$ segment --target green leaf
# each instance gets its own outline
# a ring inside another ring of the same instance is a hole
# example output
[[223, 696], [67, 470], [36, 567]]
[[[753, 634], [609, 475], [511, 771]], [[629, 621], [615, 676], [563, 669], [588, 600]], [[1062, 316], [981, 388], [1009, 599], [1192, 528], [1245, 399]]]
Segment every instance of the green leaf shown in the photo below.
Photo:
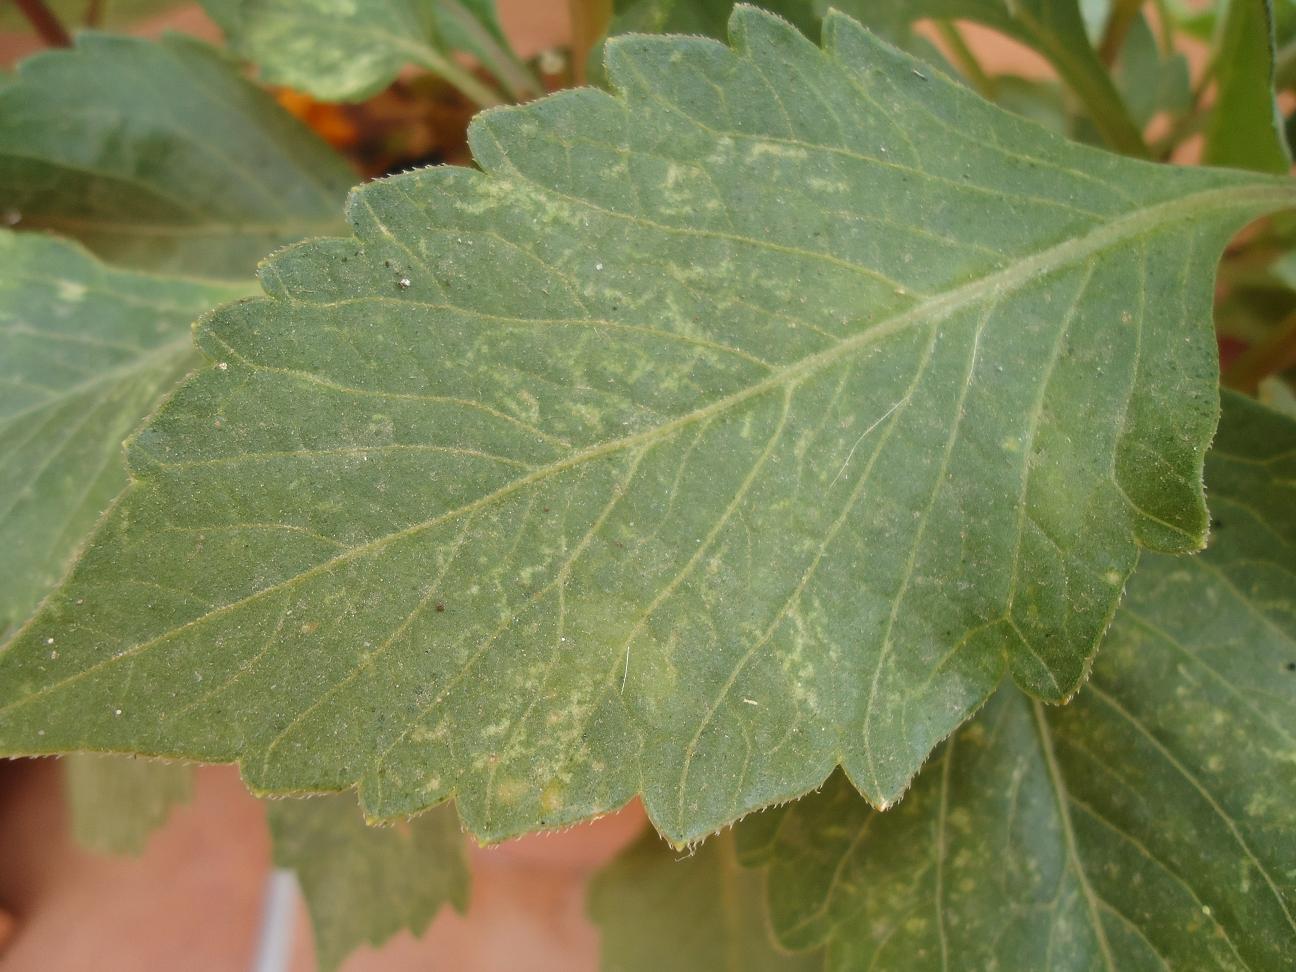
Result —
[[[769, 0], [759, 5], [782, 15], [813, 37], [815, 24], [830, 5], [856, 17], [876, 33], [906, 48], [912, 40], [909, 25], [921, 19], [968, 20], [989, 26], [1027, 45], [1045, 57], [1086, 107], [1099, 131], [1112, 147], [1129, 155], [1146, 156], [1147, 149], [1107, 70], [1092, 48], [1077, 0], [843, 0], [829, 4], [820, 0]], [[726, 15], [735, 4], [730, 0], [628, 0], [618, 4], [612, 32], [669, 30], [722, 37]]]
[[188, 801], [192, 793], [192, 772], [189, 766], [85, 753], [69, 755], [63, 762], [73, 836], [86, 848], [104, 854], [142, 854], [151, 832], [164, 823], [175, 806]]
[[[734, 0], [615, 0], [613, 18], [609, 33], [613, 35], [635, 32], [689, 34], [724, 39], [727, 35], [727, 27], [735, 5]], [[758, 6], [785, 19], [808, 37], [817, 37], [827, 5], [813, 0], [763, 0]], [[847, 0], [843, 8], [870, 27], [869, 18], [852, 8], [859, 5]], [[907, 27], [907, 20], [896, 18], [895, 25]], [[833, 4], [840, 10], [844, 4]]]
[[[33, 612], [39, 600], [56, 584], [102, 512], [127, 484], [120, 444], [172, 385], [202, 359], [193, 350], [189, 322], [213, 305], [247, 292], [242, 288], [156, 277], [107, 268], [79, 247], [47, 236], [0, 231], [0, 551], [0, 640]], [[142, 579], [137, 588], [141, 593], [156, 585]], [[53, 642], [44, 653], [56, 653], [59, 646]]]
[[[199, 325], [199, 346], [218, 363], [186, 384], [129, 447], [135, 482], [67, 583], [0, 661], [0, 752], [35, 753], [94, 747], [239, 762], [251, 787], [267, 793], [354, 786], [372, 818], [398, 818], [455, 795], [469, 829], [488, 840], [587, 818], [642, 793], [655, 824], [677, 843], [820, 784], [840, 762], [876, 804], [896, 801], [930, 750], [988, 697], [1006, 672], [1033, 694], [1059, 701], [1079, 688], [1138, 550], [1193, 551], [1207, 533], [1200, 464], [1217, 417], [1217, 364], [1209, 310], [1216, 257], [1238, 225], [1295, 197], [1291, 184], [1265, 176], [1153, 166], [1073, 145], [984, 103], [836, 14], [825, 21], [825, 52], [767, 14], [739, 7], [732, 22], [737, 51], [704, 39], [632, 37], [608, 45], [617, 98], [590, 88], [478, 117], [470, 136], [483, 173], [441, 166], [362, 187], [349, 208], [357, 236], [282, 250], [261, 272], [269, 298], [230, 306]], [[137, 581], [162, 576], [174, 595], [140, 591]], [[66, 645], [51, 663], [43, 639]]]
[[1204, 160], [1209, 164], [1283, 173], [1290, 169], [1291, 160], [1274, 91], [1274, 66], [1275, 48], [1272, 0], [1230, 0], [1213, 63], [1217, 92], [1208, 123]]
[[1166, 0], [1162, 8], [1170, 15], [1174, 31], [1209, 44], [1218, 31], [1220, 11], [1227, 0], [1215, 0], [1210, 4], [1203, 6], [1196, 3], [1192, 0]]
[[[629, 33], [664, 33], [706, 36], [721, 40], [727, 37], [728, 23], [735, 6], [734, 0], [617, 0], [608, 32], [611, 36]], [[903, 5], [871, 0], [845, 0], [831, 6], [853, 17], [878, 36], [955, 78], [958, 74], [934, 44], [911, 29], [913, 18]], [[754, 6], [782, 17], [810, 39], [817, 40], [820, 36], [823, 19], [830, 5], [822, 0], [763, 0]], [[594, 51], [591, 75], [605, 85], [606, 80], [600, 51]]]
[[1077, 4], [1085, 29], [1086, 34], [1092, 45], [1100, 42], [1106, 28], [1115, 9], [1121, 4], [1121, 0], [1077, 0]]
[[789, 948], [827, 948], [829, 969], [919, 970], [937, 967], [1027, 969], [1288, 969], [1296, 946], [1296, 675], [1296, 616], [1291, 601], [1296, 565], [1296, 422], [1231, 394], [1207, 476], [1217, 528], [1208, 552], [1186, 560], [1149, 555], [1141, 565], [1094, 671], [1093, 680], [1068, 707], [1050, 710], [1007, 687], [941, 750], [898, 808], [882, 815], [868, 808], [840, 775], [822, 792], [738, 827], [744, 862], [769, 867], [769, 903], [776, 933]]
[[540, 86], [512, 53], [498, 23], [493, 0], [202, 0], [203, 6], [224, 31], [232, 49], [260, 66], [263, 79], [302, 90], [324, 100], [348, 101], [364, 99], [390, 84], [403, 67], [414, 63], [444, 78], [482, 106], [498, 103], [500, 96], [454, 60], [455, 49], [469, 52], [497, 75], [516, 99], [539, 94]]
[[593, 878], [589, 891], [589, 913], [601, 933], [601, 969], [605, 972], [654, 972], [665, 968], [678, 972], [713, 972], [724, 969], [752, 972], [806, 972], [823, 964], [818, 955], [790, 955], [774, 945], [765, 914], [763, 877], [739, 866], [735, 856], [732, 834], [725, 832], [707, 841], [684, 859], [668, 850], [650, 830]]
[[451, 804], [440, 806], [396, 826], [378, 828], [366, 826], [353, 795], [341, 794], [317, 799], [271, 801], [267, 805], [276, 865], [295, 870], [314, 928], [317, 964], [325, 972], [336, 969], [350, 952], [363, 945], [379, 945], [403, 929], [420, 936], [446, 902], [462, 913], [467, 906], [470, 879], [463, 837]]
[[192, 39], [171, 35], [158, 42], [83, 32], [74, 50], [40, 53], [21, 63], [18, 82], [0, 88], [0, 208], [22, 227], [53, 229], [77, 238], [102, 257], [137, 268], [227, 279], [245, 278], [268, 251], [308, 235], [338, 231], [337, 205], [356, 178], [340, 157], [240, 73], [222, 54]]
[[1181, 52], [1161, 50], [1146, 18], [1140, 13], [1132, 21], [1112, 75], [1132, 117], [1141, 128], [1163, 111], [1178, 117], [1192, 109], [1192, 90], [1188, 61]]

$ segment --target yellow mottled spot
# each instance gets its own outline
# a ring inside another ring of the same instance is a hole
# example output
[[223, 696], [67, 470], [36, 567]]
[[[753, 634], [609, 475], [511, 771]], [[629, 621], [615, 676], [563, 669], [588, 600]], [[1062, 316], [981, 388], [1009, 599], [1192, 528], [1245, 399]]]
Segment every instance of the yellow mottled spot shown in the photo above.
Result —
[[498, 783], [495, 789], [495, 795], [502, 804], [515, 804], [529, 789], [524, 781], [517, 779], [507, 779]]
[[87, 289], [84, 285], [70, 281], [60, 280], [57, 286], [60, 299], [71, 302], [77, 302], [83, 299]]
[[756, 142], [751, 147], [748, 157], [750, 161], [766, 156], [799, 160], [805, 160], [808, 156], [806, 150], [799, 147], [770, 142]]
[[823, 192], [838, 194], [843, 194], [849, 191], [849, 184], [842, 180], [831, 180], [812, 176], [807, 179], [807, 184], [813, 189]]
[[547, 813], [551, 813], [561, 808], [564, 803], [563, 797], [564, 787], [559, 781], [555, 780], [549, 783], [542, 792], [539, 799], [541, 809]]

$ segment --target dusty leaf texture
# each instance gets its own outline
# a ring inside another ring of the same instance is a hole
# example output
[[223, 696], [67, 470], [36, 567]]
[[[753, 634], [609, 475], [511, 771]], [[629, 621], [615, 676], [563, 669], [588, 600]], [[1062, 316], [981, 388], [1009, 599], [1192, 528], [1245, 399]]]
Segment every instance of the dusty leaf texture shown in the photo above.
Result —
[[827, 969], [919, 970], [948, 968], [1176, 970], [1285, 970], [1296, 952], [1296, 898], [1290, 876], [1296, 866], [1296, 640], [1295, 421], [1233, 396], [1207, 471], [1215, 529], [1208, 551], [1193, 558], [1146, 557], [1134, 579], [1090, 682], [1069, 707], [1050, 709], [1007, 686], [938, 752], [907, 798], [893, 812], [877, 814], [842, 779], [782, 811], [759, 815], [738, 827], [744, 860], [768, 866], [768, 898], [775, 931], [789, 948], [827, 949]]
[[[1234, 229], [1296, 197], [1288, 181], [1262, 175], [1151, 166], [1067, 143], [929, 72], [840, 14], [826, 18], [822, 50], [775, 16], [740, 6], [731, 20], [732, 47], [701, 38], [626, 36], [607, 48], [615, 94], [583, 89], [478, 117], [470, 135], [480, 171], [442, 166], [357, 189], [349, 208], [355, 236], [289, 247], [262, 268], [266, 298], [229, 306], [200, 323], [196, 338], [212, 364], [181, 388], [128, 448], [134, 482], [68, 581], [0, 659], [0, 752], [35, 754], [87, 747], [237, 762], [258, 792], [358, 789], [371, 817], [398, 818], [454, 796], [467, 826], [485, 840], [584, 819], [641, 794], [657, 828], [678, 843], [819, 785], [839, 764], [875, 805], [896, 801], [931, 750], [990, 696], [1006, 674], [1037, 699], [1063, 701], [1081, 685], [1141, 546], [1171, 553], [1200, 549], [1208, 532], [1200, 470], [1217, 418], [1217, 362], [1209, 312], [1216, 259]], [[136, 589], [163, 576], [171, 594]]]

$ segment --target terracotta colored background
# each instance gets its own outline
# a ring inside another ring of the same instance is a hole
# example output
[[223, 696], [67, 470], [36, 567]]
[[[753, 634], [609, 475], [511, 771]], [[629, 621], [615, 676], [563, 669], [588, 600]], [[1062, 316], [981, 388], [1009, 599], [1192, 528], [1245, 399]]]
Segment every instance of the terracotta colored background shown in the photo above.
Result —
[[[257, 936], [271, 853], [261, 805], [245, 791], [232, 767], [200, 768], [194, 801], [176, 811], [139, 858], [95, 856], [77, 847], [68, 836], [57, 764], [45, 760], [0, 763], [0, 904], [16, 917], [15, 932], [0, 962], [2, 972], [181, 972], [240, 972], [249, 968]], [[345, 962], [344, 972], [440, 972], [580, 972], [597, 969], [597, 934], [584, 915], [585, 884], [589, 875], [639, 832], [644, 817], [636, 804], [617, 815], [561, 833], [529, 837], [490, 849], [473, 849], [472, 903], [465, 917], [444, 909], [421, 940], [403, 932], [378, 950], [363, 947]], [[291, 971], [313, 972], [314, 958], [308, 923], [299, 900]]]

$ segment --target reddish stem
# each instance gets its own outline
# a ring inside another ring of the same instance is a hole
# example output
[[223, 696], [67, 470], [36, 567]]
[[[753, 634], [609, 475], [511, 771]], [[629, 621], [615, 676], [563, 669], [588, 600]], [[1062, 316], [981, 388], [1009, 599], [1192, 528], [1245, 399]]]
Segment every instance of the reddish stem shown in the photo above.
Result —
[[19, 9], [45, 43], [50, 46], [61, 47], [72, 47], [72, 39], [58, 18], [46, 5], [43, 0], [15, 0]]

